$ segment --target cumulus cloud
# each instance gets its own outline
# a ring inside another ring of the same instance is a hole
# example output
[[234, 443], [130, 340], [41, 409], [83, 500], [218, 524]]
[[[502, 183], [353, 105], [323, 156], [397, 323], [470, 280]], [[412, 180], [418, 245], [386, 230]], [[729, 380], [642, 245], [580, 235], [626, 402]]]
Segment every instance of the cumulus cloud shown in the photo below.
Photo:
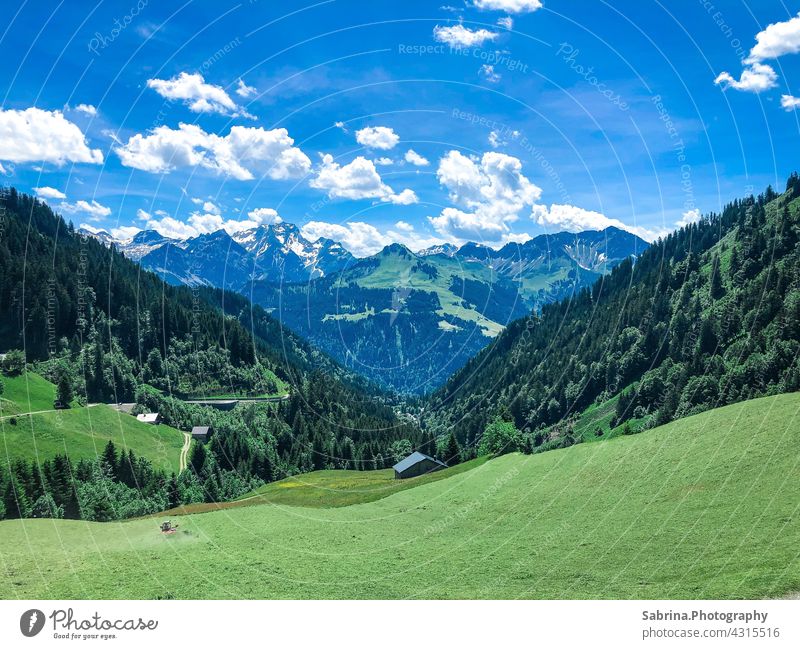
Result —
[[429, 160], [419, 154], [412, 149], [409, 149], [406, 153], [404, 158], [406, 162], [416, 166], [427, 166], [430, 164]]
[[235, 90], [236, 94], [242, 98], [246, 98], [252, 95], [256, 94], [257, 90], [255, 87], [249, 86], [240, 78], [237, 83], [237, 86]]
[[514, 20], [509, 16], [505, 16], [507, 17], [502, 17], [497, 20], [497, 25], [509, 30], [513, 29]]
[[460, 239], [474, 239], [497, 242], [503, 240], [510, 232], [510, 224], [518, 220], [520, 211], [535, 204], [541, 195], [541, 189], [532, 183], [522, 172], [522, 162], [517, 158], [496, 152], [487, 152], [480, 158], [466, 156], [454, 150], [447, 153], [440, 161], [437, 174], [440, 184], [448, 190], [450, 199], [459, 208], [447, 207], [439, 215], [428, 219], [439, 234]]
[[380, 166], [389, 166], [393, 164], [394, 164], [394, 162], [391, 158], [385, 157], [381, 157], [379, 158], [378, 158], [373, 161], [375, 165]]
[[201, 113], [215, 113], [233, 117], [242, 116], [250, 118], [255, 118], [238, 106], [222, 87], [207, 83], [201, 74], [181, 72], [180, 74], [170, 79], [149, 79], [146, 84], [164, 98], [172, 100], [181, 100], [192, 112]]
[[784, 55], [800, 52], [800, 12], [797, 16], [787, 21], [770, 24], [763, 30], [756, 35], [756, 42], [744, 63], [753, 63], [769, 59], [774, 59]]
[[370, 224], [363, 222], [350, 222], [341, 224], [318, 221], [313, 221], [302, 226], [301, 233], [308, 239], [314, 241], [322, 237], [339, 242], [356, 257], [363, 257], [375, 254], [388, 245], [395, 242], [399, 242], [416, 251], [427, 247], [444, 244], [446, 240], [436, 237], [430, 237], [417, 233], [411, 225], [402, 221], [397, 222], [393, 228], [383, 231]]
[[543, 7], [541, 0], [474, 0], [473, 4], [477, 9], [484, 10], [493, 10], [502, 11], [512, 14], [533, 12]]
[[35, 108], [29, 108], [24, 110], [0, 110], [0, 160], [20, 163], [31, 162], [49, 162], [60, 166], [68, 162], [99, 164], [103, 162], [102, 152], [98, 149], [90, 149], [84, 135], [76, 125], [65, 118], [60, 111], [48, 111]]
[[311, 187], [327, 191], [329, 197], [334, 198], [361, 199], [374, 198], [382, 201], [405, 205], [419, 201], [414, 192], [407, 188], [398, 194], [390, 187], [383, 182], [372, 161], [360, 156], [356, 157], [353, 161], [346, 165], [341, 165], [335, 162], [330, 154], [324, 154], [317, 175], [310, 182]]
[[217, 215], [221, 214], [220, 208], [210, 201], [204, 201], [202, 209], [206, 212]]
[[271, 208], [257, 208], [247, 213], [251, 220], [261, 225], [269, 225], [281, 223], [283, 219], [279, 216], [277, 211]]
[[[157, 231], [164, 236], [172, 238], [184, 239], [223, 230], [232, 235], [238, 232], [255, 228], [261, 225], [268, 225], [283, 222], [277, 211], [271, 208], [256, 208], [247, 213], [248, 219], [225, 219], [219, 210], [211, 211], [204, 210], [192, 212], [185, 222], [165, 214], [161, 219], [150, 219], [147, 223], [147, 227]], [[206, 203], [214, 208], [217, 208], [214, 204]]]
[[301, 177], [310, 171], [311, 161], [300, 149], [293, 146], [294, 141], [283, 128], [268, 131], [260, 127], [255, 128], [234, 126], [226, 136], [207, 133], [197, 125], [180, 123], [178, 129], [160, 126], [145, 135], [137, 134], [131, 137], [127, 143], [114, 149], [123, 165], [154, 173], [169, 173], [177, 168], [200, 166], [222, 175], [227, 175], [239, 180], [253, 180], [255, 170], [277, 180]]
[[52, 199], [65, 199], [66, 197], [65, 193], [61, 192], [61, 191], [51, 187], [35, 187], [34, 191], [39, 198]]
[[465, 27], [461, 24], [442, 27], [438, 25], [434, 27], [433, 34], [435, 40], [446, 44], [453, 48], [464, 48], [480, 46], [485, 42], [495, 40], [500, 34], [482, 28], [474, 30]]
[[137, 209], [136, 215], [136, 219], [142, 221], [147, 221], [152, 219], [152, 215], [148, 212], [142, 209]]
[[383, 150], [389, 150], [395, 147], [398, 143], [400, 138], [390, 127], [377, 126], [379, 127], [368, 127], [358, 130], [355, 134], [357, 142], [362, 145], [369, 148]]
[[787, 54], [794, 54], [800, 52], [800, 14], [797, 16], [787, 21], [770, 24], [755, 36], [756, 42], [743, 62], [746, 66], [738, 80], [727, 72], [722, 72], [715, 80], [716, 84], [742, 91], [759, 93], [777, 86], [777, 74], [772, 67], [764, 63], [764, 61], [778, 58]]
[[676, 222], [676, 224], [679, 228], [691, 224], [699, 222], [701, 219], [701, 215], [699, 209], [695, 208], [684, 212], [681, 219]]
[[95, 106], [88, 104], [78, 104], [75, 108], [76, 111], [84, 113], [91, 116], [95, 116], [97, 114], [97, 110]]
[[142, 230], [134, 226], [118, 226], [120, 227], [111, 228], [110, 232], [114, 239], [118, 241], [125, 241], [130, 239], [139, 232]]
[[785, 94], [781, 98], [781, 106], [788, 112], [796, 110], [800, 107], [800, 98]]
[[94, 200], [90, 202], [84, 200], [80, 200], [75, 203], [61, 202], [57, 208], [62, 212], [68, 214], [86, 214], [90, 220], [97, 221], [110, 215], [112, 210]]
[[544, 205], [534, 206], [531, 217], [540, 225], [561, 231], [578, 232], [589, 230], [602, 230], [608, 227], [615, 227], [632, 233], [650, 242], [666, 234], [666, 230], [653, 230], [635, 226], [630, 226], [616, 219], [610, 218], [598, 212], [587, 210], [571, 205], [564, 205], [552, 204], [549, 209]]
[[715, 80], [715, 84], [741, 91], [759, 93], [777, 86], [777, 73], [768, 65], [760, 63], [755, 63], [743, 70], [738, 80], [733, 77], [729, 72], [722, 72]]

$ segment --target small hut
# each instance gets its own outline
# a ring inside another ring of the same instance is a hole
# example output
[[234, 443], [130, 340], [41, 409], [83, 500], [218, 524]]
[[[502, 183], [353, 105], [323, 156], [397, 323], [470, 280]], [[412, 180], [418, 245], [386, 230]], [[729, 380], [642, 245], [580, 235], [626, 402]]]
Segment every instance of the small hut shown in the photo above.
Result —
[[420, 452], [416, 451], [393, 466], [396, 479], [402, 479], [414, 477], [447, 468], [446, 464]]
[[213, 431], [211, 426], [194, 426], [191, 432], [191, 436], [193, 440], [203, 443], [206, 443]]
[[143, 423], [154, 425], [161, 424], [162, 419], [159, 413], [144, 413], [136, 416], [137, 420]]

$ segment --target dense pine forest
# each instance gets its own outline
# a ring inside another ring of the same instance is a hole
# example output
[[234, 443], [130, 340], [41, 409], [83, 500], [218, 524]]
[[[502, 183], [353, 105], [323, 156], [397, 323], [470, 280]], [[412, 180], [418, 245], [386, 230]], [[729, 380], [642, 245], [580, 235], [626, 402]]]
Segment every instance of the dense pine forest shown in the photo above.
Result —
[[[187, 432], [194, 425], [213, 425], [215, 433], [207, 445], [194, 444], [188, 470], [172, 477], [155, 469], [147, 459], [110, 446], [96, 460], [75, 462], [67, 457], [42, 458], [40, 463], [3, 461], [0, 476], [3, 503], [0, 513], [6, 516], [64, 516], [106, 520], [157, 511], [179, 503], [232, 499], [266, 482], [292, 474], [324, 468], [383, 469], [412, 447], [431, 448], [411, 419], [398, 417], [393, 400], [318, 352], [245, 299], [217, 291], [168, 286], [157, 277], [92, 238], [82, 236], [41, 201], [11, 189], [0, 193], [0, 351], [7, 353], [2, 369], [9, 375], [34, 370], [58, 385], [54, 400], [75, 407], [89, 403], [137, 402], [133, 412], [159, 411], [166, 424]], [[184, 397], [222, 395], [289, 395], [280, 403], [250, 404], [227, 413], [185, 403]]]
[[511, 324], [491, 345], [459, 371], [430, 399], [424, 421], [433, 432], [454, 430], [461, 444], [476, 445], [490, 421], [505, 421], [520, 432], [519, 448], [533, 449], [567, 445], [578, 441], [569, 425], [582, 411], [617, 397], [612, 425], [629, 422], [625, 432], [634, 432], [729, 403], [800, 388], [798, 353], [800, 346], [800, 179], [793, 173], [782, 196], [769, 188], [761, 195], [734, 201], [723, 209], [677, 231], [651, 246], [636, 262], [626, 261], [588, 289]]

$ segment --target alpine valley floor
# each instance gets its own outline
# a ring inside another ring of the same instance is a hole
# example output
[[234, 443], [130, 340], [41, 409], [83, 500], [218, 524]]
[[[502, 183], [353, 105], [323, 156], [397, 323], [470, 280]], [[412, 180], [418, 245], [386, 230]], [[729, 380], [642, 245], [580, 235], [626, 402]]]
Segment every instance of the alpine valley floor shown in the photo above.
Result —
[[180, 526], [176, 535], [159, 534], [157, 517], [108, 524], [61, 520], [13, 520], [0, 522], [0, 592], [4, 598], [457, 598], [756, 598], [785, 596], [800, 589], [800, 393], [756, 399], [697, 415], [643, 433], [531, 456], [506, 455], [444, 479], [425, 483], [364, 504], [327, 508], [263, 504], [171, 518]]

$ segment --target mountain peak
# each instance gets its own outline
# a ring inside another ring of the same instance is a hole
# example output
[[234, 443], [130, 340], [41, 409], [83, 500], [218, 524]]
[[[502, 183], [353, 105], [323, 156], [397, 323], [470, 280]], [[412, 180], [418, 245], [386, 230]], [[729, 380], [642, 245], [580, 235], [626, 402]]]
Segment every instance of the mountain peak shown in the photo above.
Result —
[[415, 256], [413, 252], [408, 248], [404, 245], [396, 242], [386, 246], [381, 250], [380, 254], [384, 256], [392, 255], [407, 256]]

